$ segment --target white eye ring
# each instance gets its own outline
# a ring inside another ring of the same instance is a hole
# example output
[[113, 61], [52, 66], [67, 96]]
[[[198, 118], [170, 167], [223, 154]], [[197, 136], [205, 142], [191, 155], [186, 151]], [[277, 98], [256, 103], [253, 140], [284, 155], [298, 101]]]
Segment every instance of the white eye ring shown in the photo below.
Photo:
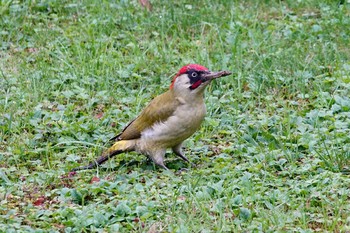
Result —
[[196, 78], [198, 75], [198, 73], [196, 72], [194, 72], [190, 75], [194, 78]]

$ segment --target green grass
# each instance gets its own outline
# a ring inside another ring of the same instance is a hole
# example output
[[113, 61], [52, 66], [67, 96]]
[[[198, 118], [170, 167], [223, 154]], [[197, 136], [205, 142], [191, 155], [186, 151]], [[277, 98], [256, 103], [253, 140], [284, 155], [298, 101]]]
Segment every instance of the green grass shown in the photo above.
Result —
[[[350, 136], [350, 5], [348, 1], [339, 6], [336, 1], [307, 0], [303, 1], [208, 1], [152, 1], [153, 12], [142, 9], [137, 1], [103, 1], [91, 0], [71, 2], [54, 0], [32, 1], [10, 1], [0, 1], [0, 232], [271, 232], [350, 232], [350, 226]], [[87, 164], [106, 146], [106, 141], [120, 131], [154, 97], [167, 89], [173, 76], [179, 68], [188, 63], [199, 63], [213, 70], [231, 70], [235, 75], [218, 80], [207, 89], [206, 100], [208, 113], [205, 122], [197, 133], [187, 141], [186, 155], [198, 166], [178, 175], [177, 170], [188, 166], [170, 153], [167, 157], [167, 165], [174, 173], [163, 171], [147, 161], [144, 156], [133, 153], [123, 154], [110, 161], [101, 169], [68, 174], [72, 168]]]

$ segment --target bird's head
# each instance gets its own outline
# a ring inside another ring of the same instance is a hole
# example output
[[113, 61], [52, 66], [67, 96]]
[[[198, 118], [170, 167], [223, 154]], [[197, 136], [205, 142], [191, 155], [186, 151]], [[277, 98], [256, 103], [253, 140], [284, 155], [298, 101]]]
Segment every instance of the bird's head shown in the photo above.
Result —
[[185, 91], [191, 93], [198, 93], [203, 92], [204, 88], [214, 79], [229, 75], [232, 73], [226, 71], [212, 72], [207, 68], [203, 66], [196, 64], [189, 64], [182, 67], [174, 77], [170, 86], [170, 90], [171, 89], [177, 90], [182, 92]]

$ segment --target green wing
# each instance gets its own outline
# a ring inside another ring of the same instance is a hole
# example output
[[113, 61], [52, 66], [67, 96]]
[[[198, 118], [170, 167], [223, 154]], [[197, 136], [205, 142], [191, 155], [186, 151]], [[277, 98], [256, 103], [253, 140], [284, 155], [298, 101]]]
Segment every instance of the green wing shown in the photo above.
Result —
[[170, 90], [153, 99], [145, 109], [141, 113], [137, 118], [132, 121], [124, 128], [122, 132], [115, 137], [110, 140], [130, 140], [140, 138], [142, 131], [150, 127], [156, 123], [164, 121], [174, 113], [179, 102], [175, 100], [174, 95], [172, 90]]

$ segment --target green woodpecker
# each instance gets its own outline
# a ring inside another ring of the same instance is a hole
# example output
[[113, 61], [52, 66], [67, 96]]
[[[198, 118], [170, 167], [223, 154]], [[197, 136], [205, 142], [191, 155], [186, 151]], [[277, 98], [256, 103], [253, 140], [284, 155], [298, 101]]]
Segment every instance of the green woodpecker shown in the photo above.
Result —
[[143, 110], [139, 116], [128, 124], [121, 133], [114, 137], [115, 143], [93, 162], [88, 165], [72, 169], [74, 171], [94, 168], [116, 155], [125, 152], [132, 151], [136, 151], [149, 157], [157, 165], [165, 169], [168, 169], [164, 164], [164, 157], [167, 149], [171, 148], [174, 153], [182, 159], [189, 162], [183, 153], [181, 148], [182, 142], [196, 132], [204, 118], [206, 113], [206, 109], [204, 101], [204, 91], [206, 86], [214, 79], [232, 74], [226, 71], [212, 72], [205, 67], [195, 64], [190, 64], [181, 68], [172, 81], [169, 90], [153, 99], [147, 107]]

